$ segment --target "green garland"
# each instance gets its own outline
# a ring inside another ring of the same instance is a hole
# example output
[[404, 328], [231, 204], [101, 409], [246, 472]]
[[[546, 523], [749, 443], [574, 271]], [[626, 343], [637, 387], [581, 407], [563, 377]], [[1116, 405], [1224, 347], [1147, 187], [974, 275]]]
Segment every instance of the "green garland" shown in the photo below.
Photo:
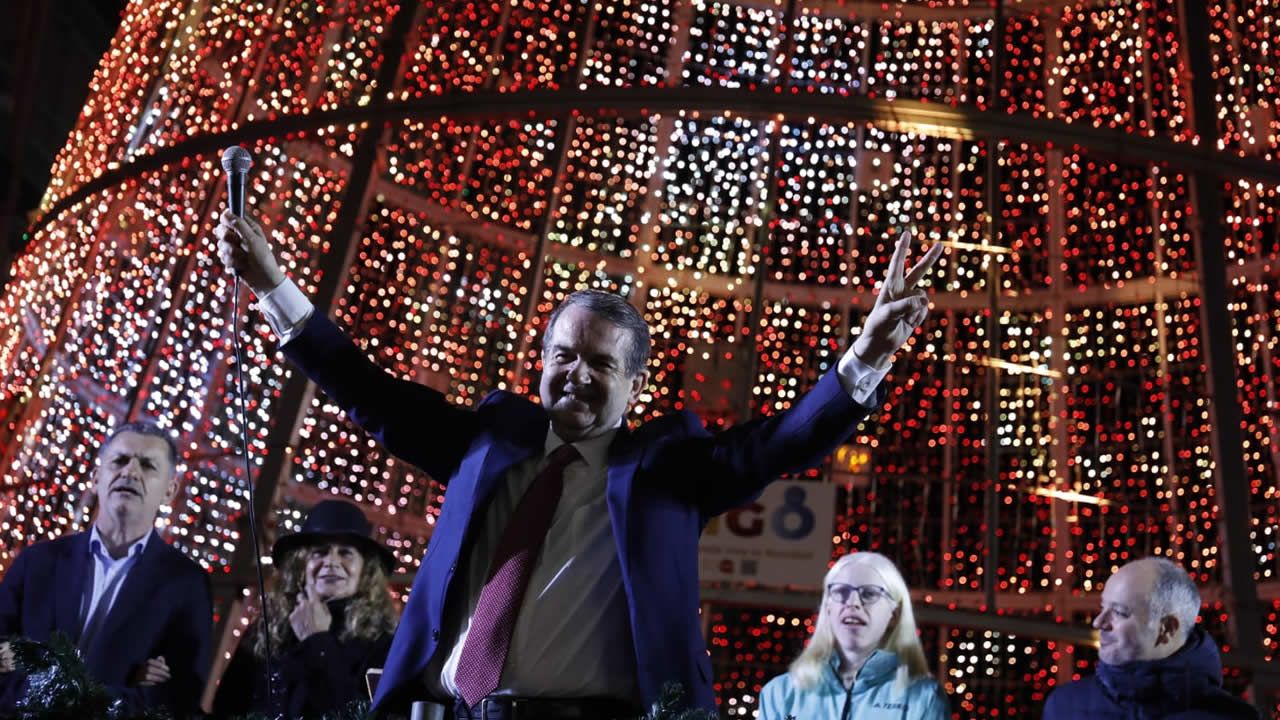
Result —
[[718, 720], [716, 715], [704, 709], [695, 707], [690, 708], [685, 698], [685, 694], [681, 685], [677, 683], [669, 683], [662, 688], [660, 696], [647, 713], [636, 720]]
[[16, 637], [8, 640], [14, 656], [14, 668], [25, 673], [27, 685], [25, 694], [15, 703], [13, 716], [29, 720], [78, 720], [82, 718], [103, 718], [107, 720], [132, 720], [126, 713], [123, 702], [112, 698], [106, 687], [90, 676], [73, 643], [63, 634], [55, 633], [47, 644]]
[[[165, 709], [152, 709], [141, 714], [129, 713], [123, 701], [114, 698], [103, 684], [91, 677], [75, 646], [65, 635], [56, 632], [47, 644], [16, 637], [8, 640], [13, 650], [15, 667], [27, 677], [27, 689], [14, 708], [15, 714], [7, 716], [27, 720], [178, 720], [173, 714]], [[635, 720], [717, 720], [717, 715], [702, 708], [690, 708], [680, 684], [665, 685], [659, 698], [648, 711]], [[358, 701], [313, 720], [371, 720], [369, 701]], [[266, 715], [252, 714], [239, 717], [233, 720], [274, 720]]]

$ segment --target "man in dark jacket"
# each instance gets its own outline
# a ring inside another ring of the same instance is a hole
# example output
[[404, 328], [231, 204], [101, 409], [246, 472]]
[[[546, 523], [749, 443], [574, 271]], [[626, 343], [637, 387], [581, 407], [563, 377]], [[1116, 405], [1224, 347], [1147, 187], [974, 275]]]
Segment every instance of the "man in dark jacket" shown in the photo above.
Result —
[[0, 717], [12, 711], [25, 692], [27, 678], [15, 665], [8, 638], [18, 636], [44, 643], [57, 631], [76, 643], [90, 674], [126, 703], [132, 714], [164, 705], [181, 717], [197, 711], [207, 674], [212, 623], [208, 576], [198, 565], [162, 540], [154, 530], [160, 506], [171, 502], [176, 492], [176, 446], [167, 432], [150, 423], [129, 423], [116, 428], [99, 453], [95, 482], [98, 510], [90, 530], [31, 545], [20, 553], [0, 581]]
[[1091, 720], [1153, 720], [1164, 717], [1171, 720], [1258, 719], [1256, 709], [1222, 689], [1222, 667], [1218, 649], [1212, 638], [1194, 624], [1202, 603], [1196, 585], [1182, 568], [1165, 558], [1147, 558], [1124, 565], [1104, 586], [1101, 609], [1093, 624], [1101, 636], [1097, 674], [1063, 686], [1048, 697], [1043, 720], [1064, 720], [1087, 717]]

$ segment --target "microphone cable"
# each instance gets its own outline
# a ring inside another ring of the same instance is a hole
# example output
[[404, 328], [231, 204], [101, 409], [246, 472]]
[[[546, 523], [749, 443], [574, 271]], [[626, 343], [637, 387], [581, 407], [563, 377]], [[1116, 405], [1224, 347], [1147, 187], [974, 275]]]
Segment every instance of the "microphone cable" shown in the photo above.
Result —
[[248, 517], [259, 596], [266, 657], [265, 667], [268, 704], [275, 705], [274, 669], [269, 602], [266, 593], [256, 511], [255, 486], [252, 478], [246, 404], [246, 392], [239, 324], [239, 299], [241, 292], [241, 280], [238, 273], [233, 273], [232, 312], [230, 334], [235, 358], [238, 401], [237, 407], [241, 439], [241, 453], [244, 471], [244, 481], [248, 497]]

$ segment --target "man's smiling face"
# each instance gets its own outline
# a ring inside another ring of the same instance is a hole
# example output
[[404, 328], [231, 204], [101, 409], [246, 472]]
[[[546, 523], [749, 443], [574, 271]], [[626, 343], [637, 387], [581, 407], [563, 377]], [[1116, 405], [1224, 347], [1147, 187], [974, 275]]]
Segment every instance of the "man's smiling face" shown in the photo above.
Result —
[[541, 399], [550, 416], [553, 429], [562, 440], [573, 442], [599, 435], [617, 426], [627, 409], [645, 385], [647, 373], [643, 370], [633, 375], [628, 372], [626, 360], [633, 340], [628, 331], [583, 307], [570, 306], [558, 317], [544, 344], [543, 372], [540, 387]]
[[1099, 631], [1099, 658], [1108, 664], [1115, 665], [1157, 658], [1160, 654], [1157, 646], [1160, 639], [1159, 619], [1151, 616], [1151, 596], [1154, 591], [1155, 572], [1147, 563], [1135, 562], [1122, 567], [1106, 582], [1101, 597], [1101, 606], [1092, 626]]

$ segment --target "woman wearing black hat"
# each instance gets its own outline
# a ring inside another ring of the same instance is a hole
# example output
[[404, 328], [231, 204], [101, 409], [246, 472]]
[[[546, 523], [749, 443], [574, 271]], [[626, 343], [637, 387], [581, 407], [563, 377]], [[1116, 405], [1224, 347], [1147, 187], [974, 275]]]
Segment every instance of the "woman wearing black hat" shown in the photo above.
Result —
[[370, 525], [358, 507], [344, 501], [326, 500], [314, 506], [300, 532], [279, 538], [272, 550], [273, 561], [280, 574], [268, 594], [274, 698], [268, 698], [266, 678], [267, 644], [262, 621], [243, 641], [224, 674], [214, 704], [215, 715], [228, 716], [254, 712], [291, 718], [315, 717], [340, 709], [354, 700], [367, 699], [365, 671], [383, 666], [398, 618], [386, 584], [395, 562], [392, 552], [370, 538]]

